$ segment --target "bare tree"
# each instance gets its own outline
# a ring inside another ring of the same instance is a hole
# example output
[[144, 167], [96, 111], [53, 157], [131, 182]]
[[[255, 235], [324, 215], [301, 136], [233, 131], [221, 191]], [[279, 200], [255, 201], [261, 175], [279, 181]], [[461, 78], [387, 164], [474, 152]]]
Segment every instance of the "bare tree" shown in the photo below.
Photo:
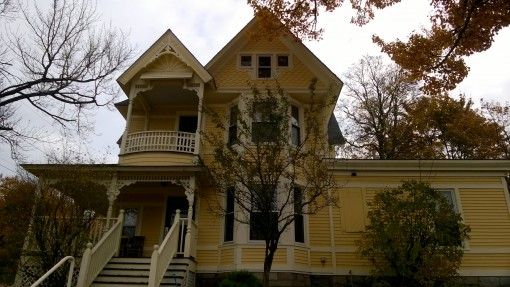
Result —
[[[327, 157], [333, 153], [327, 141], [326, 124], [329, 117], [323, 111], [333, 103], [316, 95], [312, 89], [309, 103], [302, 114], [305, 115], [299, 128], [295, 127], [299, 114], [289, 103], [282, 89], [260, 91], [254, 88], [252, 96], [242, 97], [239, 105], [231, 108], [228, 122], [222, 113], [208, 109], [207, 114], [216, 125], [219, 132], [208, 131], [202, 135], [213, 152], [212, 156], [204, 162], [210, 178], [218, 193], [218, 198], [224, 198], [226, 203], [220, 202], [211, 204], [211, 211], [219, 211], [219, 215], [224, 216], [227, 226], [225, 235], [227, 240], [233, 240], [233, 222], [250, 225], [250, 239], [263, 240], [265, 244], [264, 275], [263, 280], [264, 286], [269, 286], [269, 273], [282, 234], [295, 222], [296, 241], [303, 241], [303, 214], [312, 214], [335, 201], [329, 191], [335, 184], [328, 166]], [[229, 139], [225, 142], [224, 134], [228, 129]]]
[[358, 63], [351, 67], [345, 77], [346, 94], [347, 98], [343, 111], [348, 122], [346, 133], [347, 142], [357, 156], [384, 159], [393, 159], [398, 157], [400, 146], [406, 141], [400, 137], [404, 134], [399, 131], [398, 124], [401, 120], [404, 113], [405, 104], [418, 93], [417, 85], [407, 81], [404, 73], [397, 66], [383, 63], [382, 57], [364, 56]]
[[[53, 0], [48, 7], [42, 7], [33, 2], [32, 6], [19, 6], [14, 15], [15, 21], [4, 23], [7, 27], [0, 36], [4, 45], [4, 50], [0, 51], [0, 107], [5, 115], [13, 116], [19, 103], [32, 106], [41, 113], [64, 127], [69, 127], [70, 123], [79, 125], [85, 109], [90, 106], [101, 106], [111, 104], [118, 91], [113, 80], [115, 73], [124, 67], [131, 55], [132, 51], [121, 32], [101, 24], [93, 0]], [[13, 121], [1, 120], [0, 135], [11, 131], [10, 137], [19, 134], [17, 121]], [[11, 7], [10, 1], [1, 1], [0, 8]], [[6, 136], [0, 136], [0, 141], [13, 145], [17, 142], [5, 140]]]

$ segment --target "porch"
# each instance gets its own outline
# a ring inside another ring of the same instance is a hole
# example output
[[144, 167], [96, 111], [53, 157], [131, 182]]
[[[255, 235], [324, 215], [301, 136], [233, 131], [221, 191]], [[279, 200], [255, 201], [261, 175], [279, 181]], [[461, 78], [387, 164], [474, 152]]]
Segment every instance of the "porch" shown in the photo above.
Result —
[[[82, 256], [78, 287], [96, 286], [92, 284], [100, 274], [108, 269], [108, 265], [124, 260], [120, 256], [134, 260], [140, 260], [146, 263], [146, 269], [139, 279], [147, 283], [143, 286], [158, 286], [165, 280], [166, 273], [176, 271], [171, 269], [173, 260], [179, 258], [186, 261], [186, 265], [180, 263], [179, 272], [183, 273], [180, 279], [185, 279], [194, 274], [195, 268], [197, 228], [194, 218], [194, 212], [196, 188], [196, 175], [200, 168], [193, 166], [131, 166], [109, 165], [24, 165], [24, 168], [40, 178], [39, 184], [53, 184], [67, 177], [60, 171], [72, 168], [73, 175], [83, 174], [91, 184], [87, 199], [96, 194], [106, 195], [107, 203], [103, 208], [103, 213], [106, 209], [106, 218], [97, 218], [90, 227], [89, 240]], [[118, 278], [132, 278], [128, 275]]]
[[[112, 178], [108, 191], [109, 205], [107, 219], [107, 231], [96, 244], [89, 243], [84, 253], [80, 269], [80, 276], [78, 280], [78, 286], [101, 286], [109, 284], [141, 284], [145, 286], [159, 286], [172, 280], [181, 282], [179, 286], [194, 286], [194, 280], [196, 249], [197, 226], [194, 220], [195, 190], [195, 175], [174, 174], [159, 174], [139, 176], [124, 174], [120, 176], [118, 174]], [[111, 214], [119, 214], [116, 219], [111, 220]], [[136, 266], [134, 273], [131, 266]]]
[[201, 116], [203, 89], [203, 85], [190, 82], [190, 79], [144, 79], [131, 86], [131, 91], [128, 100], [116, 104], [117, 109], [126, 119], [126, 127], [123, 135], [118, 143], [121, 149], [120, 156], [143, 152], [168, 152], [188, 154], [196, 154], [199, 148], [198, 138], [201, 128]]

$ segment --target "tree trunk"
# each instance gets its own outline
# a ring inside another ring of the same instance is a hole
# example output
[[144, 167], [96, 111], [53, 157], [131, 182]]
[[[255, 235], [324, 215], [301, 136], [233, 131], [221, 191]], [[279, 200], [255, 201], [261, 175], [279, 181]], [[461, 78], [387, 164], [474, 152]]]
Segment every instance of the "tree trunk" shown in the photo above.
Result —
[[264, 264], [263, 283], [263, 287], [268, 287], [270, 286], [269, 281], [269, 276], [271, 269], [274, 256], [274, 254], [277, 248], [277, 244], [271, 244], [268, 242], [266, 242], [266, 246]]

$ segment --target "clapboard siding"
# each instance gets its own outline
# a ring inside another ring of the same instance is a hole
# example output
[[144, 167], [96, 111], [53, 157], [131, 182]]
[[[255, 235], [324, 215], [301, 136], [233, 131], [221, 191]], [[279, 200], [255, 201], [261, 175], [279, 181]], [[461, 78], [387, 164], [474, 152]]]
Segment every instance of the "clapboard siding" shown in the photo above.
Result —
[[465, 223], [469, 225], [471, 229], [469, 244], [471, 247], [484, 246], [510, 246], [510, 217], [503, 189], [461, 189], [459, 190]]
[[119, 156], [119, 165], [129, 165], [152, 166], [170, 166], [189, 165], [193, 165], [196, 157], [192, 154], [188, 154], [175, 152], [138, 152], [140, 153], [135, 153], [124, 155]]

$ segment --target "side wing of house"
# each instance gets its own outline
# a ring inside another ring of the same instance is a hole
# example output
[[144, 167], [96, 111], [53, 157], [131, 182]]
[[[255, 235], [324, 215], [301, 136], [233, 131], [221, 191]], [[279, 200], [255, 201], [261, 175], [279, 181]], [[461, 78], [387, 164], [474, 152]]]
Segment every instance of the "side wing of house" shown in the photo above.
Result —
[[367, 224], [367, 216], [369, 205], [375, 194], [387, 188], [397, 187], [402, 181], [411, 179], [428, 182], [432, 187], [444, 191], [455, 208], [461, 215], [464, 221], [471, 229], [470, 238], [465, 244], [465, 252], [460, 271], [461, 276], [508, 276], [510, 266], [510, 201], [505, 177], [509, 166], [507, 161], [432, 161], [428, 162], [406, 161], [354, 161], [338, 162], [334, 171], [338, 187], [335, 191], [339, 198], [339, 207], [331, 207], [308, 219], [309, 250], [308, 265], [311, 272], [318, 274], [349, 275], [367, 275], [370, 267], [367, 261], [363, 260], [356, 252], [355, 241], [359, 239], [362, 232]]

